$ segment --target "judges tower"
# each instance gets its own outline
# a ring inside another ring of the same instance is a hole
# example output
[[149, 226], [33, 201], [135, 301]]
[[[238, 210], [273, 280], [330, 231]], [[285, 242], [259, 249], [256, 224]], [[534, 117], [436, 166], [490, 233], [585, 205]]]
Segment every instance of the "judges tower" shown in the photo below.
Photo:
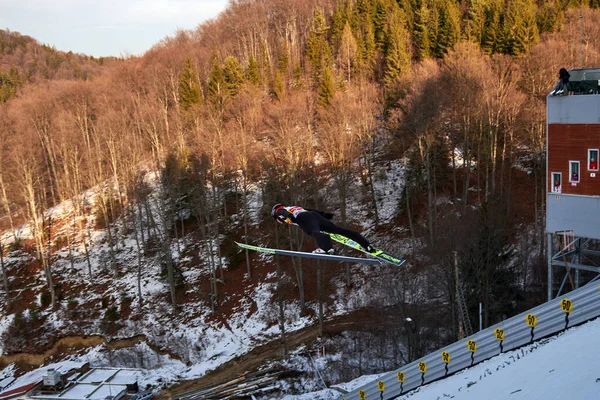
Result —
[[547, 95], [547, 194], [546, 227], [548, 246], [548, 299], [578, 287], [582, 278], [581, 271], [585, 271], [583, 279], [592, 279], [600, 275], [600, 175], [598, 159], [600, 146], [600, 96], [598, 89], [600, 78], [600, 69], [572, 69], [567, 93]]

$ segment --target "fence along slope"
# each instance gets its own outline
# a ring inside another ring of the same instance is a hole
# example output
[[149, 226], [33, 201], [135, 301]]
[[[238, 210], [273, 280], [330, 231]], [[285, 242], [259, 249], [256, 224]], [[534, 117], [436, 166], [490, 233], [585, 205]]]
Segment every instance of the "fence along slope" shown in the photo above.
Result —
[[372, 381], [338, 398], [338, 400], [380, 400], [393, 399], [418, 387], [443, 378], [506, 351], [514, 349], [600, 316], [600, 288], [599, 281], [595, 280], [583, 287], [533, 308], [514, 317], [510, 318], [439, 350], [382, 376], [379, 380]]

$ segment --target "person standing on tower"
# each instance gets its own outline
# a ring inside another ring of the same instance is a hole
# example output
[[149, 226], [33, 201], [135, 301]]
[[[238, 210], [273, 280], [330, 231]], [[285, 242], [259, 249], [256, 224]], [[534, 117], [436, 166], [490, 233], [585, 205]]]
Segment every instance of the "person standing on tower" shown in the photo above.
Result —
[[559, 71], [559, 82], [555, 86], [551, 92], [552, 96], [561, 94], [564, 95], [569, 95], [569, 81], [570, 75], [566, 68], [561, 68]]

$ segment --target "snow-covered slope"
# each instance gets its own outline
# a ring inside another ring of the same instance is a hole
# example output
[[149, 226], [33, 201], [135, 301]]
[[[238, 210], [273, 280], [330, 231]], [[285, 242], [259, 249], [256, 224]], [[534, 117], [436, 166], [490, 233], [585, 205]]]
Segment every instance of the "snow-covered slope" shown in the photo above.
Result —
[[[536, 400], [559, 399], [584, 400], [600, 398], [600, 357], [598, 357], [600, 346], [600, 318], [579, 326], [571, 328], [561, 334], [497, 356], [447, 378], [424, 386], [397, 399], [424, 400], [450, 399], [461, 400]], [[324, 390], [319, 392], [293, 397], [300, 400], [326, 400], [339, 398], [340, 393], [333, 390]], [[344, 385], [337, 385], [346, 390], [353, 390], [378, 377], [377, 375], [357, 379]]]

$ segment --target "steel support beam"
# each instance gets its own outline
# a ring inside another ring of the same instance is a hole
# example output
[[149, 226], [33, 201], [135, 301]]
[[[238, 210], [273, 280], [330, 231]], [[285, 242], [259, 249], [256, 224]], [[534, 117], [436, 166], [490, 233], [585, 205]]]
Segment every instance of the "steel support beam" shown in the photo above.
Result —
[[568, 263], [568, 264], [561, 261], [552, 261], [551, 265], [554, 266], [558, 266], [567, 267], [570, 269], [576, 269], [589, 271], [593, 272], [600, 273], [600, 267], [594, 267], [586, 265], [579, 264], [573, 263]]

